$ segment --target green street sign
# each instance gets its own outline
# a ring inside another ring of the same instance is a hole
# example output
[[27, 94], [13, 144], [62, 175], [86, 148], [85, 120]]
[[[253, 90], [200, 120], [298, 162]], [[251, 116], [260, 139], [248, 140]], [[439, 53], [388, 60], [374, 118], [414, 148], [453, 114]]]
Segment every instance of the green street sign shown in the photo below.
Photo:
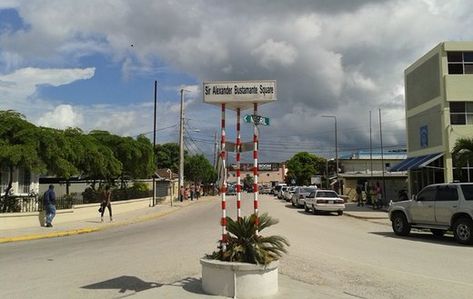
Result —
[[257, 125], [269, 126], [270, 124], [270, 118], [261, 116], [259, 115], [245, 115], [244, 118], [243, 118], [246, 123], [254, 123]]
[[248, 123], [252, 123], [253, 121], [252, 116], [247, 114], [246, 116], [245, 114], [244, 118], [243, 116], [244, 122]]

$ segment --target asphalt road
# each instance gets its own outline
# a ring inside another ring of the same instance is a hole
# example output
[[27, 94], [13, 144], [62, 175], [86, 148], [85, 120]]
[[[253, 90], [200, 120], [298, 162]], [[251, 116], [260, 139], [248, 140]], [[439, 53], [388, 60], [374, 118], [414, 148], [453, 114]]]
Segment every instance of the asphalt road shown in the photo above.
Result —
[[[115, 298], [146, 294], [149, 290], [166, 286], [184, 289], [198, 295], [200, 270], [199, 258], [215, 249], [221, 232], [219, 227], [220, 209], [219, 202], [208, 202], [190, 206], [174, 214], [155, 220], [94, 233], [69, 237], [14, 243], [0, 244], [0, 298]], [[324, 290], [330, 289], [334, 294], [356, 298], [471, 298], [473, 291], [473, 247], [458, 246], [451, 237], [435, 238], [429, 233], [415, 233], [405, 238], [395, 237], [389, 226], [343, 216], [308, 214], [270, 196], [260, 196], [260, 212], [268, 211], [281, 222], [264, 233], [285, 235], [291, 243], [289, 254], [281, 260], [280, 273]], [[252, 205], [252, 194], [245, 194], [243, 206], [246, 214], [250, 212]], [[228, 199], [229, 215], [234, 216], [234, 199]], [[294, 288], [301, 288], [304, 284], [294, 284]]]

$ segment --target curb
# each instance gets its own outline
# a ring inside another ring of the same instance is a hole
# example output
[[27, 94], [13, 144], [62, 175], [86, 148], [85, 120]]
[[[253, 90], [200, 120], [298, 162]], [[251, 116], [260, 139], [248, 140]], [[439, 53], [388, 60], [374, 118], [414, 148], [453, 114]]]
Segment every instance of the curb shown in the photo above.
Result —
[[350, 217], [356, 218], [359, 219], [369, 219], [373, 220], [375, 219], [379, 220], [386, 219], [390, 219], [386, 216], [387, 217], [377, 216], [361, 216], [348, 213], [345, 210], [344, 214]]
[[[190, 203], [185, 203], [181, 206], [175, 206], [166, 210], [157, 212], [153, 214], [138, 217], [134, 219], [126, 221], [106, 224], [99, 227], [90, 227], [68, 230], [52, 232], [40, 234], [23, 235], [11, 237], [0, 237], [0, 244], [7, 243], [17, 242], [22, 241], [28, 241], [42, 239], [62, 237], [83, 234], [101, 231], [116, 227], [124, 226], [134, 224], [140, 223], [160, 218], [174, 213], [178, 211], [191, 205]], [[207, 202], [211, 202], [211, 199], [203, 199], [195, 202], [195, 204]]]

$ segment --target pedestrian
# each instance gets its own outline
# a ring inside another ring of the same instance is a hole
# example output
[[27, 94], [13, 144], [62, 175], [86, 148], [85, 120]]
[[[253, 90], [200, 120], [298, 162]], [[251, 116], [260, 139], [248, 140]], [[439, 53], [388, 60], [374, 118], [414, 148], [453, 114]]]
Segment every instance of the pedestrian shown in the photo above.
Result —
[[185, 195], [185, 187], [183, 186], [181, 186], [180, 191], [180, 202], [183, 202]]
[[103, 217], [106, 207], [109, 211], [110, 221], [111, 223], [113, 220], [112, 216], [111, 199], [111, 193], [110, 186], [108, 185], [106, 185], [105, 190], [102, 192], [101, 197], [102, 195], [101, 210], [101, 222], [103, 222]]
[[356, 188], [356, 191], [357, 203], [358, 201], [357, 206], [364, 206], [363, 198], [362, 193], [362, 189], [360, 185], [358, 184]]
[[190, 189], [190, 199], [192, 202], [195, 196], [195, 185], [192, 185]]
[[54, 185], [49, 185], [48, 189], [44, 194], [43, 198], [43, 202], [44, 208], [46, 212], [46, 227], [53, 227], [52, 222], [56, 214], [56, 198], [54, 190]]
[[378, 209], [382, 207], [383, 193], [382, 187], [381, 187], [379, 182], [376, 182], [375, 189], [376, 197], [376, 201], [373, 206], [373, 209]]
[[196, 192], [196, 199], [198, 200], [200, 196], [201, 189], [200, 185], [197, 185]]

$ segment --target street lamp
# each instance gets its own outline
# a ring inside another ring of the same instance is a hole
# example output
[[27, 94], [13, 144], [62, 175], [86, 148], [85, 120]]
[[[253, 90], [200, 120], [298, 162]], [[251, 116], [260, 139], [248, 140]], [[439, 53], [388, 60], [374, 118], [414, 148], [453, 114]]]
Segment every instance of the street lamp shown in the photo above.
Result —
[[339, 169], [338, 150], [338, 137], [337, 124], [337, 120], [336, 116], [332, 115], [322, 115], [322, 117], [328, 118], [332, 118], [334, 119], [335, 127], [335, 152], [336, 158], [335, 156], [336, 162], [336, 170], [337, 184], [339, 184], [339, 180], [338, 176]]
[[[470, 181], [470, 169], [469, 162], [469, 158], [467, 155], [467, 179], [469, 183]], [[462, 155], [466, 153], [472, 153], [472, 151], [468, 149], [462, 149], [458, 152], [461, 156]]]

